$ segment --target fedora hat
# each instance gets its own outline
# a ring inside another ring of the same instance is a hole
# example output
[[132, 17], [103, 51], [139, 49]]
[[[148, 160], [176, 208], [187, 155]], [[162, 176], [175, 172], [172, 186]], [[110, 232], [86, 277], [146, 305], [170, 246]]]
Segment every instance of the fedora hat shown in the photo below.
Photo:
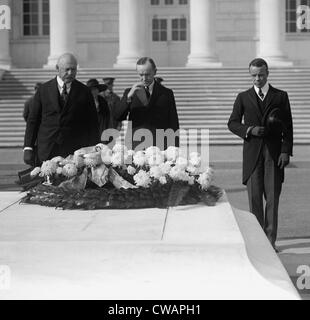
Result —
[[266, 126], [268, 130], [274, 133], [281, 134], [282, 132], [283, 127], [283, 123], [281, 119], [281, 113], [279, 108], [273, 108], [268, 115], [266, 119]]
[[90, 89], [92, 88], [96, 88], [100, 91], [99, 92], [105, 91], [108, 88], [107, 85], [103, 84], [99, 84], [98, 80], [93, 78], [91, 79], [89, 79], [86, 84]]
[[113, 84], [115, 80], [115, 78], [111, 77], [104, 77], [103, 80], [104, 83], [108, 85], [113, 85]]

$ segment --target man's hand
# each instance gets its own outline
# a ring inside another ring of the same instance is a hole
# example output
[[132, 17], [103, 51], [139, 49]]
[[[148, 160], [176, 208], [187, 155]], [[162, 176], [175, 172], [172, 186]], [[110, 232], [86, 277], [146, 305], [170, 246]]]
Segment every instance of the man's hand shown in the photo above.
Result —
[[24, 163], [30, 165], [30, 166], [34, 166], [34, 154], [33, 150], [24, 150]]
[[281, 153], [279, 157], [278, 164], [278, 166], [281, 168], [279, 169], [284, 169], [290, 162], [290, 158], [288, 154], [286, 153]]
[[266, 133], [266, 128], [264, 127], [257, 126], [255, 127], [251, 130], [251, 135], [253, 136], [260, 137], [264, 137]]
[[143, 84], [140, 82], [135, 84], [134, 84], [128, 94], [128, 98], [131, 99], [136, 91], [142, 88], [143, 88]]

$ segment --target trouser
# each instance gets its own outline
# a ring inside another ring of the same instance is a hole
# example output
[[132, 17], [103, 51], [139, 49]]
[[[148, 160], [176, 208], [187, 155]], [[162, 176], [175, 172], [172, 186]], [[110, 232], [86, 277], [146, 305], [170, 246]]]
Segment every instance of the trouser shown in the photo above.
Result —
[[[261, 152], [255, 169], [248, 181], [247, 186], [250, 210], [256, 217], [273, 247], [275, 246], [278, 226], [278, 213], [279, 201], [282, 188], [283, 172], [274, 161], [271, 156], [266, 145], [265, 145]], [[265, 200], [265, 211], [264, 208], [264, 202], [263, 197]]]

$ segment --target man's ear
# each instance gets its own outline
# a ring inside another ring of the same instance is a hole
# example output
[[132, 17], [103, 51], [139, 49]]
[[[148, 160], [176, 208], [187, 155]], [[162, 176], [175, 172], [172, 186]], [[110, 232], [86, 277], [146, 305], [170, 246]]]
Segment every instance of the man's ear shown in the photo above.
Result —
[[56, 66], [56, 70], [59, 71], [59, 67], [57, 63]]

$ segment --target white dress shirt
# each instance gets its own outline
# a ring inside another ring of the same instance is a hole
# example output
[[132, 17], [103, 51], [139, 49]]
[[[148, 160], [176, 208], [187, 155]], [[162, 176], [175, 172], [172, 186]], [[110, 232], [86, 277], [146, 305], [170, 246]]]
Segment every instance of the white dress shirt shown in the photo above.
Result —
[[155, 80], [153, 80], [153, 82], [148, 86], [150, 95], [152, 95], [154, 87]]
[[264, 99], [262, 99], [259, 95], [259, 88], [254, 85], [254, 88], [257, 95], [262, 101], [265, 99], [268, 93], [270, 87], [268, 82], [265, 83], [267, 84], [263, 85], [265, 86], [261, 88], [262, 92], [264, 95]]
[[[64, 82], [58, 75], [57, 77], [57, 81], [59, 93], [62, 94], [64, 83]], [[66, 83], [67, 92], [69, 95], [71, 88], [71, 81], [70, 83]]]

